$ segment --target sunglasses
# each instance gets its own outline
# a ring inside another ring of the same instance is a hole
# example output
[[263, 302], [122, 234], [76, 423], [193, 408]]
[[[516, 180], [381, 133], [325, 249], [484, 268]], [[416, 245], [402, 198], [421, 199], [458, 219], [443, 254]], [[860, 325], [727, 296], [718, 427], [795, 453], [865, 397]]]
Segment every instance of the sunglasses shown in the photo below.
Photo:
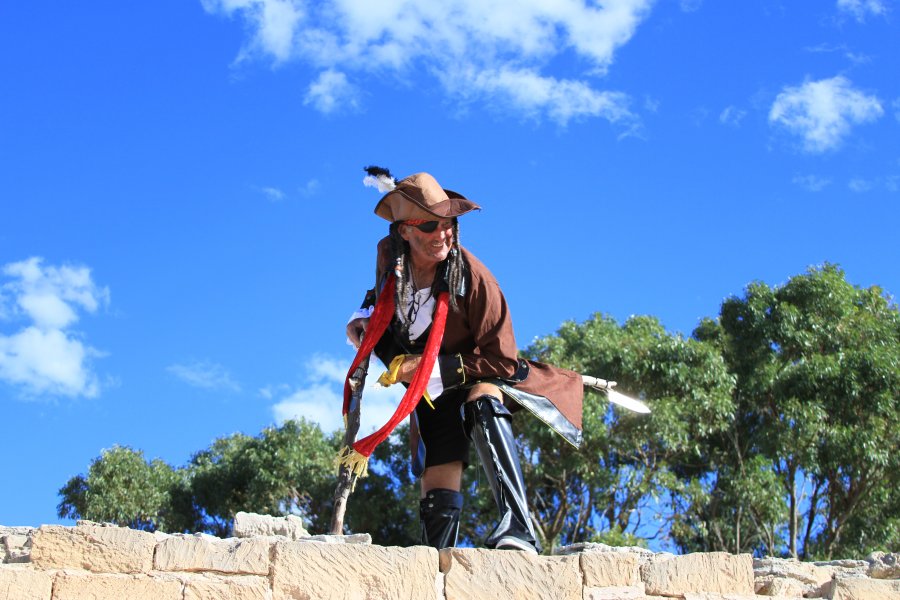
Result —
[[441, 221], [406, 220], [403, 224], [414, 227], [423, 233], [429, 234], [434, 232], [441, 226]]

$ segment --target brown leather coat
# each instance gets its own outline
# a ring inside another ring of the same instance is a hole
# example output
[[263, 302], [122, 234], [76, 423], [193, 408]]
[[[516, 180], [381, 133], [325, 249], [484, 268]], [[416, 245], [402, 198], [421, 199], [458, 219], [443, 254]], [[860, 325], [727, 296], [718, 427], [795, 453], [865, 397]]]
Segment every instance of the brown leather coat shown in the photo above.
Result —
[[[460, 311], [449, 310], [439, 360], [442, 381], [446, 390], [484, 379], [499, 379], [501, 389], [508, 398], [533, 413], [575, 446], [581, 443], [583, 387], [581, 376], [574, 372], [534, 361], [519, 359], [509, 308], [495, 277], [475, 256], [463, 248], [461, 253], [468, 268], [463, 293], [456, 296]], [[390, 246], [386, 237], [379, 243], [376, 274], [379, 290], [390, 267]], [[380, 358], [387, 363], [397, 354], [403, 352], [397, 344], [381, 344], [375, 349]], [[392, 337], [390, 330], [383, 337]]]

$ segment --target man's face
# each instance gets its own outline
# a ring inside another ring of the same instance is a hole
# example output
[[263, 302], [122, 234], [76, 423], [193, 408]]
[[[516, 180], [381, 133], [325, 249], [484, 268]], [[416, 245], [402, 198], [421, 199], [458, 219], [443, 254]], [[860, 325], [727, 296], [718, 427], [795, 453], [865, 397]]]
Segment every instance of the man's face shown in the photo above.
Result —
[[453, 219], [442, 219], [437, 222], [437, 227], [430, 233], [420, 230], [430, 228], [432, 222], [427, 222], [418, 226], [403, 224], [400, 228], [400, 235], [409, 243], [413, 264], [420, 268], [436, 265], [446, 259], [452, 247], [453, 237]]

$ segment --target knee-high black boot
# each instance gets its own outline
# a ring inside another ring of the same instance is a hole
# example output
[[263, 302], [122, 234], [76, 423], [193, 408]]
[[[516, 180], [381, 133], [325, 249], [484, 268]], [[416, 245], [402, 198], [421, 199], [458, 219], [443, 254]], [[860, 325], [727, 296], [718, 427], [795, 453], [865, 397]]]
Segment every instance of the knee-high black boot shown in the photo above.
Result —
[[421, 536], [422, 545], [432, 546], [439, 550], [448, 547], [454, 547], [457, 541], [463, 497], [460, 492], [448, 489], [438, 488], [427, 491], [425, 496], [420, 502]]
[[511, 425], [511, 414], [498, 399], [490, 395], [484, 395], [473, 401], [465, 402], [462, 409], [466, 433], [475, 446], [490, 485], [494, 499], [500, 513], [500, 521], [486, 541], [486, 546], [490, 548], [516, 549], [539, 553], [541, 549], [533, 528], [527, 503], [525, 486]]

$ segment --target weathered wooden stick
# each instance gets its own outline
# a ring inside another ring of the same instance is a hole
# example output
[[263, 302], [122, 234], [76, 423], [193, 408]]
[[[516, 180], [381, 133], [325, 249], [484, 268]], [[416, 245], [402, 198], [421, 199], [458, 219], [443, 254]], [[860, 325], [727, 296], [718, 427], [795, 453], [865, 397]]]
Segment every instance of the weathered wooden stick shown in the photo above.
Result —
[[[349, 384], [351, 392], [350, 403], [347, 418], [343, 448], [351, 448], [355, 441], [360, 425], [361, 403], [363, 390], [369, 364], [369, 357], [366, 357], [359, 365], [349, 379]], [[355, 486], [356, 476], [348, 466], [342, 464], [339, 469], [338, 481], [333, 498], [333, 512], [331, 524], [331, 534], [338, 535], [343, 534], [343, 523], [348, 499]]]

